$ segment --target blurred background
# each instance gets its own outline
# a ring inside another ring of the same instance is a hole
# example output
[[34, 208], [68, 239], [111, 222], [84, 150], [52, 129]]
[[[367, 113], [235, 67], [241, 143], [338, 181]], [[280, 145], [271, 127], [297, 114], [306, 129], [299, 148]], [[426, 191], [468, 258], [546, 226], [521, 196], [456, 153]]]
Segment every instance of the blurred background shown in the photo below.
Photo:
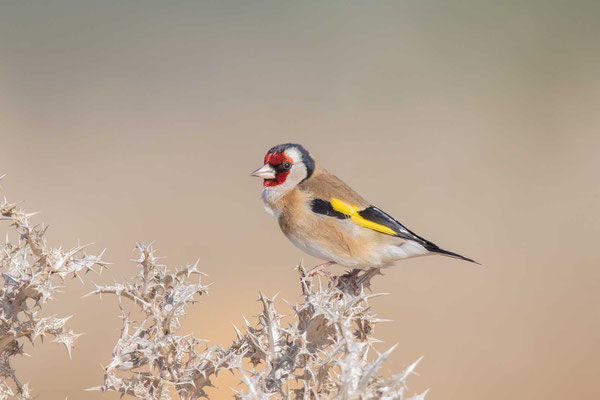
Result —
[[[114, 265], [100, 276], [89, 276], [85, 286], [75, 280], [45, 310], [46, 314], [74, 315], [69, 326], [86, 334], [79, 339], [70, 362], [63, 347], [50, 343], [24, 347], [31, 356], [17, 359], [17, 375], [45, 399], [99, 399], [119, 396], [82, 391], [100, 384], [121, 326], [116, 299], [80, 298], [97, 283], [125, 280], [136, 274], [134, 242], [152, 242], [172, 268], [199, 259], [213, 292], [190, 310], [182, 330], [225, 346], [235, 336], [231, 325], [258, 313], [257, 291], [293, 301], [299, 300], [298, 276], [293, 268], [302, 258], [308, 266], [319, 262], [297, 251], [280, 232], [275, 220], [264, 212], [260, 199], [261, 181], [248, 176], [272, 145], [290, 141], [304, 144], [323, 165], [412, 229], [441, 246], [477, 259], [483, 267], [438, 256], [405, 261], [374, 281], [374, 291], [391, 293], [372, 304], [380, 317], [394, 320], [379, 326], [375, 335], [383, 340], [382, 350], [399, 342], [384, 371], [397, 372], [423, 355], [417, 376], [410, 377], [408, 393], [431, 388], [428, 399], [600, 399], [600, 256], [596, 248], [600, 230], [600, 2], [589, 1], [415, 1], [373, 2], [58, 1], [3, 1], [0, 6], [0, 174], [7, 174], [0, 193], [30, 211], [41, 211], [34, 221], [49, 223], [49, 242], [66, 247], [88, 241]], [[216, 398], [231, 398], [232, 378], [222, 375], [211, 394]]]

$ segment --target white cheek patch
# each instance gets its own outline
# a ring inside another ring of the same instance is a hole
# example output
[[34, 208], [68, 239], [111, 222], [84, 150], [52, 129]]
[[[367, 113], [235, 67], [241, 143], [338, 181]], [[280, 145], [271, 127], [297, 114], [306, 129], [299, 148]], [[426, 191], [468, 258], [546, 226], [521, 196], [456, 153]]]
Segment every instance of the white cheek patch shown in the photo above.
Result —
[[301, 162], [299, 162], [294, 164], [291, 170], [284, 183], [278, 186], [284, 188], [285, 192], [293, 188], [298, 185], [301, 181], [305, 179], [307, 175], [306, 166]]

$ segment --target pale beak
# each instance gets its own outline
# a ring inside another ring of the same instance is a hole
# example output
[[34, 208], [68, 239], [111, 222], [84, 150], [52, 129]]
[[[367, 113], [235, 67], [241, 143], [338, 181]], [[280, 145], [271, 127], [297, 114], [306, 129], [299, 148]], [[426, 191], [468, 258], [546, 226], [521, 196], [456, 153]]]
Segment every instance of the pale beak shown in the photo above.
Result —
[[251, 176], [254, 176], [259, 177], [265, 179], [275, 179], [276, 175], [275, 171], [271, 165], [267, 163], [267, 164], [256, 170], [251, 173]]

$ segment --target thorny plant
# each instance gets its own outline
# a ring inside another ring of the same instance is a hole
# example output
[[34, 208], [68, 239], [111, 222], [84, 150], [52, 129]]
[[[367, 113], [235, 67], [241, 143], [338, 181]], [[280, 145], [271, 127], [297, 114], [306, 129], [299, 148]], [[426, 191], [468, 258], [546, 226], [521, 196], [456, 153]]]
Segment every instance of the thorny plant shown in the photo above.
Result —
[[[302, 264], [298, 267], [303, 298], [302, 303], [290, 305], [293, 311], [291, 324], [285, 327], [281, 323], [284, 316], [277, 312], [274, 305], [275, 297], [267, 298], [262, 293], [258, 296], [264, 310], [258, 317], [258, 325], [254, 327], [245, 319], [245, 335], [236, 329], [237, 337], [234, 347], [240, 350], [229, 367], [238, 371], [245, 389], [236, 392], [236, 399], [253, 400], [269, 398], [296, 399], [398, 399], [417, 400], [424, 399], [426, 392], [408, 398], [404, 396], [406, 379], [414, 370], [420, 359], [406, 368], [401, 374], [385, 377], [379, 373], [380, 366], [396, 346], [379, 355], [372, 346], [379, 341], [372, 336], [374, 326], [383, 320], [376, 317], [372, 312], [368, 300], [382, 294], [366, 294], [363, 289], [378, 271], [373, 270], [360, 273], [356, 270], [335, 278], [324, 287], [320, 279], [307, 276]], [[243, 358], [250, 360], [253, 368], [244, 368]], [[369, 357], [369, 352], [377, 353], [375, 357]]]
[[95, 266], [101, 269], [105, 264], [101, 259], [102, 255], [89, 255], [84, 252], [85, 246], [77, 246], [66, 251], [48, 246], [45, 239], [47, 226], [32, 226], [30, 220], [31, 214], [26, 213], [4, 199], [0, 206], [0, 221], [7, 221], [12, 232], [7, 232], [5, 241], [0, 254], [0, 271], [2, 284], [0, 288], [0, 400], [15, 396], [22, 399], [32, 399], [28, 384], [20, 382], [10, 362], [15, 355], [23, 354], [23, 342], [26, 338], [33, 344], [37, 338], [43, 339], [47, 336], [54, 337], [53, 341], [64, 344], [70, 357], [74, 341], [79, 335], [64, 326], [69, 317], [41, 316], [40, 312], [45, 304], [62, 287], [56, 285], [57, 281], [64, 281], [68, 276], [77, 277], [92, 270]]
[[112, 286], [97, 286], [91, 294], [112, 294], [130, 301], [139, 307], [145, 315], [145, 319], [137, 324], [130, 320], [122, 308], [123, 324], [120, 337], [113, 349], [113, 359], [105, 369], [104, 376], [104, 384], [90, 390], [115, 391], [142, 399], [171, 399], [174, 390], [181, 399], [196, 399], [207, 396], [203, 388], [211, 385], [210, 378], [227, 362], [229, 354], [218, 345], [200, 350], [203, 341], [193, 335], [177, 336], [176, 333], [180, 326], [179, 318], [185, 315], [185, 307], [207, 292], [207, 287], [199, 281], [191, 282], [191, 277], [203, 275], [197, 270], [197, 264], [189, 265], [169, 274], [165, 267], [159, 264], [151, 247], [138, 243], [140, 272], [132, 282], [124, 285], [117, 283]]
[[[103, 385], [93, 389], [105, 391], [115, 391], [142, 399], [171, 399], [176, 392], [178, 398], [189, 400], [209, 397], [204, 388], [212, 385], [211, 378], [223, 370], [229, 370], [239, 377], [243, 388], [235, 392], [236, 399], [259, 400], [270, 398], [295, 399], [404, 399], [405, 380], [413, 371], [418, 361], [407, 367], [403, 373], [384, 378], [377, 371], [393, 349], [369, 358], [376, 340], [372, 336], [373, 328], [380, 320], [371, 311], [368, 300], [379, 294], [366, 294], [362, 289], [374, 274], [353, 272], [336, 278], [324, 287], [319, 279], [307, 276], [302, 266], [298, 266], [303, 297], [302, 303], [291, 305], [294, 322], [284, 327], [282, 323], [284, 316], [275, 311], [274, 298], [268, 298], [261, 293], [259, 299], [263, 307], [255, 327], [244, 318], [244, 333], [235, 327], [236, 337], [231, 347], [204, 346], [201, 340], [192, 335], [176, 336], [180, 317], [185, 316], [185, 307], [207, 292], [207, 286], [189, 278], [201, 274], [197, 269], [197, 263], [169, 273], [164, 265], [159, 265], [151, 247], [138, 244], [140, 271], [133, 282], [126, 285], [98, 286], [91, 294], [113, 294], [131, 301], [144, 312], [146, 319], [135, 325], [124, 313], [121, 335], [113, 350], [113, 359], [105, 369]], [[415, 400], [424, 399], [424, 393], [409, 398]]]
[[[245, 319], [243, 332], [235, 327], [235, 339], [230, 347], [209, 346], [193, 335], [177, 336], [186, 308], [208, 291], [202, 283], [198, 263], [170, 272], [160, 264], [151, 247], [138, 244], [140, 272], [130, 283], [99, 286], [89, 294], [110, 294], [129, 301], [142, 311], [143, 319], [139, 322], [132, 321], [122, 308], [122, 332], [113, 350], [113, 358], [105, 369], [103, 385], [92, 389], [119, 392], [139, 399], [156, 400], [209, 398], [204, 388], [212, 386], [211, 380], [223, 369], [234, 373], [241, 382], [234, 395], [239, 400], [286, 399], [373, 399], [422, 400], [426, 393], [407, 398], [404, 394], [407, 377], [413, 372], [419, 359], [399, 374], [385, 377], [379, 369], [395, 346], [380, 355], [374, 348], [373, 328], [380, 321], [371, 310], [369, 300], [379, 294], [368, 294], [363, 291], [377, 271], [354, 271], [335, 278], [324, 285], [320, 279], [307, 276], [303, 266], [299, 266], [302, 301], [291, 305], [290, 316], [279, 314], [275, 307], [275, 297], [269, 298], [260, 293], [259, 298], [262, 308], [255, 325]], [[69, 317], [40, 316], [40, 310], [59, 288], [54, 282], [105, 266], [100, 256], [86, 254], [82, 245], [66, 251], [48, 246], [45, 239], [46, 227], [30, 225], [30, 216], [5, 200], [0, 204], [0, 220], [8, 221], [17, 236], [11, 241], [8, 234], [0, 256], [0, 270], [3, 283], [0, 295], [0, 400], [10, 398], [31, 399], [30, 388], [18, 380], [10, 362], [12, 357], [23, 352], [23, 341], [50, 336], [65, 345], [69, 354], [78, 335], [64, 327]]]

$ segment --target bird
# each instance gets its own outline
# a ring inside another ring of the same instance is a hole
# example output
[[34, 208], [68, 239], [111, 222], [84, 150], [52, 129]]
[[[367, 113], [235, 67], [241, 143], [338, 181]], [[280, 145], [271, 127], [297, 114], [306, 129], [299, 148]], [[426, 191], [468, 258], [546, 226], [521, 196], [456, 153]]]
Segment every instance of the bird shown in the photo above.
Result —
[[270, 148], [264, 158], [264, 165], [250, 174], [263, 179], [262, 199], [265, 210], [276, 218], [283, 233], [297, 248], [325, 262], [314, 267], [309, 274], [330, 275], [325, 269], [332, 265], [338, 265], [357, 270], [386, 268], [404, 259], [430, 255], [441, 255], [479, 264], [472, 259], [444, 249], [418, 235], [394, 218], [369, 202], [339, 178], [322, 167], [301, 144], [285, 143]]

